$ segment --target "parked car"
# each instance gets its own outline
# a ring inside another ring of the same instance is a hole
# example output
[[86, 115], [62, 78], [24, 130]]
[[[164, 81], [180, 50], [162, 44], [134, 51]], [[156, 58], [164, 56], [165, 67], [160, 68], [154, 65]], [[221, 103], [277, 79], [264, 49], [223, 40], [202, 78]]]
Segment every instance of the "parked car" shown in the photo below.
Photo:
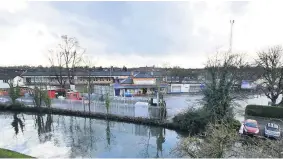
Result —
[[6, 105], [7, 106], [12, 104], [12, 101], [10, 97], [6, 96], [0, 96], [0, 104], [2, 105]]
[[274, 123], [270, 123], [272, 122], [268, 123], [267, 123], [264, 130], [264, 136], [267, 137], [275, 138], [279, 138], [281, 137], [280, 126], [278, 124]]
[[257, 121], [256, 120], [248, 119], [244, 121], [243, 126], [243, 134], [250, 135], [258, 135], [259, 133], [259, 126]]

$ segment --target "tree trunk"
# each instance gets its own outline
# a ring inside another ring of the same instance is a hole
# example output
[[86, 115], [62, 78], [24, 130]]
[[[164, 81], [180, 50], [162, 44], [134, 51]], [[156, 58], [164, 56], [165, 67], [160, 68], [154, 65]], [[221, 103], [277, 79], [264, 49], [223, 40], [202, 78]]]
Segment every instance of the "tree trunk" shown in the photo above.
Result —
[[272, 107], [273, 106], [277, 105], [276, 104], [276, 98], [273, 97], [271, 100]]

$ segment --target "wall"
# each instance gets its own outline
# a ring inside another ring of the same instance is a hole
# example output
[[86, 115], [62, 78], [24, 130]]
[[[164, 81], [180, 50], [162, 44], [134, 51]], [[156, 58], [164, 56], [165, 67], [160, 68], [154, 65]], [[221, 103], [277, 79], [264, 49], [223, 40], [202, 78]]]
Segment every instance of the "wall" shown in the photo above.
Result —
[[197, 93], [201, 91], [201, 84], [188, 84], [190, 85], [189, 92], [193, 93]]

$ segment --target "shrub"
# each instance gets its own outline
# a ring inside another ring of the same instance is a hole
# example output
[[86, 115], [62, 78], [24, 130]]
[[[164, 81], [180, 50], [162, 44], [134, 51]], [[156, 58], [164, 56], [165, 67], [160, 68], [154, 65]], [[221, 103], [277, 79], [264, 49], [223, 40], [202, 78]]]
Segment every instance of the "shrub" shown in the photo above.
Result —
[[229, 128], [233, 130], [238, 131], [240, 128], [242, 124], [241, 122], [233, 118], [231, 118], [227, 120], [228, 122], [227, 123], [229, 124]]
[[195, 134], [200, 132], [204, 130], [209, 121], [210, 117], [208, 112], [204, 109], [200, 109], [194, 110], [190, 109], [183, 113], [181, 113], [177, 115], [173, 118], [173, 123], [180, 126], [182, 129], [186, 129], [190, 131], [190, 133]]
[[205, 128], [205, 133], [204, 133], [200, 136], [190, 136], [179, 141], [176, 148], [175, 149], [176, 153], [182, 157], [186, 157], [186, 158], [190, 157], [197, 158], [223, 158], [227, 157], [227, 150], [229, 151], [231, 148], [235, 143], [235, 142], [238, 138], [238, 136], [236, 132], [230, 128], [230, 123], [227, 123], [223, 121], [220, 120], [216, 123], [213, 124], [209, 122]]
[[283, 107], [270, 106], [260, 105], [247, 105], [245, 109], [245, 113], [246, 115], [255, 116], [265, 117], [274, 118], [283, 118]]

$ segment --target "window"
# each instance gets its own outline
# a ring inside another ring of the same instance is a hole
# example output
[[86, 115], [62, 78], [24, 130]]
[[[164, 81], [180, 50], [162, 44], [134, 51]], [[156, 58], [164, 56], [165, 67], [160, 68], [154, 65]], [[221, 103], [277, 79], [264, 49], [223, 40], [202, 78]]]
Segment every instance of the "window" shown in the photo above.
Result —
[[3, 80], [3, 83], [8, 83], [8, 80]]
[[253, 122], [248, 122], [244, 124], [248, 127], [257, 128], [257, 124]]

